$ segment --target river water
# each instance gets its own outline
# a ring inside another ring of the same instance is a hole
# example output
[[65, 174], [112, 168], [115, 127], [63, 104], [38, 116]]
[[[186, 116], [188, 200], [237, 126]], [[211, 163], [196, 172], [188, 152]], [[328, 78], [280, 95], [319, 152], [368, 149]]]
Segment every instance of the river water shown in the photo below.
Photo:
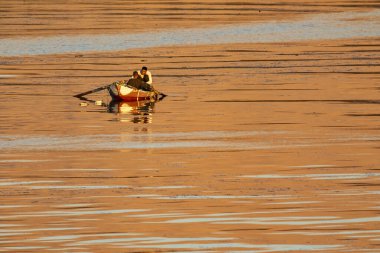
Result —
[[217, 26], [204, 28], [170, 29], [160, 31], [160, 29], [154, 32], [142, 32], [134, 34], [122, 34], [108, 35], [102, 34], [98, 35], [54, 36], [31, 38], [13, 38], [0, 40], [1, 45], [0, 50], [0, 54], [6, 56], [35, 55], [95, 51], [110, 51], [154, 47], [170, 46], [177, 45], [197, 45], [219, 43], [251, 43], [274, 42], [331, 39], [341, 39], [355, 37], [369, 37], [380, 36], [380, 10], [366, 12], [350, 12], [314, 15], [308, 18], [295, 21], [280, 22], [275, 21], [258, 24], [254, 23]]
[[[379, 181], [380, 177], [379, 148], [379, 72], [380, 55], [378, 11], [330, 16], [323, 21], [314, 17], [286, 24], [305, 28], [299, 35], [285, 36], [284, 24], [243, 25], [213, 28], [217, 36], [227, 31], [247, 31], [244, 41], [227, 36], [218, 43], [203, 40], [203, 35], [210, 34], [211, 28], [195, 30], [200, 44], [193, 37], [190, 45], [182, 45], [189, 31], [177, 31], [181, 41], [159, 44], [161, 33], [154, 42], [131, 47], [124, 43], [135, 35], [115, 35], [110, 49], [105, 43], [97, 43], [101, 35], [54, 37], [23, 40], [16, 38], [1, 39], [0, 98], [0, 252], [289, 252], [380, 252]], [[89, 95], [90, 101], [80, 101], [72, 95], [130, 76], [129, 72], [146, 64], [153, 73], [156, 88], [169, 95], [157, 103], [112, 103], [105, 91]], [[252, 34], [266, 27], [277, 27], [278, 35], [265, 35], [266, 41], [256, 40]], [[318, 25], [331, 20], [334, 29], [340, 30], [335, 35]], [[320, 36], [308, 38], [306, 23]], [[359, 19], [352, 30], [338, 27]], [[81, 48], [79, 40], [87, 39], [88, 48]], [[95, 100], [102, 100], [107, 106], [94, 105]]]

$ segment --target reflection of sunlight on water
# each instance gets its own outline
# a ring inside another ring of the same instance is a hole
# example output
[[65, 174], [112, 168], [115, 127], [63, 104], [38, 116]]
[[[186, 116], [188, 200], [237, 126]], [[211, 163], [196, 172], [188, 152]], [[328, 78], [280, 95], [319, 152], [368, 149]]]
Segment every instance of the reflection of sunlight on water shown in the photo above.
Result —
[[[27, 207], [30, 205], [2, 205], [1, 204], [0, 209], [12, 208], [16, 208]], [[10, 224], [0, 224], [0, 227], [5, 226], [10, 226]], [[20, 226], [18, 225], [13, 225], [16, 226]]]
[[[131, 186], [125, 185], [62, 185], [60, 186], [50, 185], [48, 186], [29, 186], [30, 189], [40, 190], [41, 189], [58, 189], [77, 190], [79, 189], [84, 190], [88, 190], [109, 189], [128, 189], [132, 188]], [[194, 188], [197, 186], [149, 186], [145, 187], [132, 187], [135, 189], [148, 190], [172, 189], [181, 189]]]
[[[12, 96], [25, 89], [23, 86], [13, 91], [11, 86], [8, 98], [14, 108], [4, 114], [5, 135], [0, 136], [0, 190], [3, 193], [0, 208], [0, 241], [16, 248], [1, 248], [0, 252], [26, 252], [28, 247], [46, 247], [37, 251], [93, 252], [92, 251], [229, 251], [230, 252], [336, 251], [343, 243], [342, 251], [360, 252], [360, 246], [369, 244], [380, 234], [377, 229], [380, 192], [376, 190], [379, 174], [375, 156], [378, 142], [377, 129], [372, 118], [335, 118], [338, 114], [359, 113], [372, 108], [365, 104], [352, 104], [329, 101], [326, 105], [312, 100], [304, 108], [291, 102], [299, 96], [333, 96], [332, 98], [341, 99], [340, 95], [371, 100], [375, 111], [374, 94], [354, 93], [356, 86], [338, 86], [340, 92], [336, 98], [334, 92], [323, 88], [323, 83], [319, 82], [321, 94], [295, 91], [299, 84], [287, 82], [295, 76], [278, 74], [279, 78], [253, 79], [243, 85], [263, 85], [263, 92], [270, 93], [274, 103], [264, 100], [269, 105], [262, 106], [254, 101], [262, 95], [255, 89], [244, 89], [242, 93], [228, 92], [228, 84], [215, 79], [215, 98], [235, 101], [237, 96], [256, 94], [249, 102], [237, 105], [234, 103], [194, 104], [183, 97], [155, 115], [153, 106], [142, 104], [114, 104], [113, 107], [96, 107], [92, 104], [86, 107], [70, 106], [71, 100], [62, 99], [53, 104], [48, 95], [46, 101], [32, 92], [26, 96]], [[373, 40], [363, 39], [360, 43], [367, 46], [346, 47], [346, 42], [329, 42], [318, 48], [319, 52], [303, 44], [293, 52], [267, 49], [271, 53], [257, 55], [252, 47], [252, 54], [248, 46], [219, 52], [217, 48], [194, 59], [189, 52], [174, 50], [157, 56], [161, 78], [172, 78], [182, 83], [180, 88], [175, 82], [167, 84], [174, 90], [185, 88], [187, 84], [203, 86], [196, 99], [204, 97], [210, 86], [202, 85], [213, 77], [197, 75], [214, 68], [224, 72], [222, 78], [242, 68], [241, 77], [252, 78], [247, 70], [278, 67], [297, 71], [305, 61], [329, 62], [332, 66], [340, 57], [328, 57], [325, 54], [343, 55], [350, 50], [369, 51], [346, 56], [351, 59], [338, 64], [351, 65], [353, 57], [364, 57], [367, 63], [376, 64], [370, 57], [375, 57]], [[87, 74], [102, 68], [102, 71], [108, 71], [103, 64], [111, 63], [114, 71], [126, 61], [122, 58], [109, 58], [101, 53], [90, 60], [82, 58], [84, 65], [75, 58], [74, 65], [84, 73], [74, 73], [90, 79]], [[59, 116], [54, 126], [48, 123], [40, 130], [40, 122], [53, 115]], [[301, 86], [315, 85], [302, 75], [295, 78], [305, 79]], [[56, 75], [53, 71], [35, 76], [51, 78]], [[280, 90], [269, 90], [267, 87], [278, 81]], [[53, 106], [42, 112], [36, 109], [42, 104]], [[165, 77], [164, 69], [172, 69], [173, 77]], [[25, 65], [25, 75], [29, 76], [30, 67], [28, 59]], [[48, 86], [40, 89], [49, 95], [53, 91]], [[66, 68], [66, 61], [50, 68]], [[28, 117], [23, 116], [27, 107], [32, 113]], [[300, 58], [286, 53], [301, 53]], [[314, 73], [310, 78], [314, 81], [319, 74]], [[357, 76], [358, 80], [374, 73]], [[317, 128], [322, 124], [334, 128]], [[190, 69], [181, 68], [179, 61]], [[365, 83], [363, 88], [376, 85]], [[289, 66], [282, 61], [289, 58]], [[14, 98], [22, 98], [28, 105]], [[289, 100], [279, 101], [289, 95]], [[244, 56], [236, 52], [242, 49]], [[79, 130], [71, 132], [72, 126]], [[29, 102], [37, 107], [29, 107]], [[300, 114], [311, 115], [304, 118]]]
[[105, 237], [128, 236], [137, 236], [142, 234], [134, 233], [111, 233], [109, 234], [95, 234], [75, 235], [55, 236], [47, 236], [34, 239], [32, 240], [35, 241], [51, 241], [55, 242], [62, 241], [71, 241], [74, 239], [84, 238], [89, 237]]
[[13, 78], [18, 76], [16, 75], [12, 75], [14, 74], [10, 75], [12, 74], [0, 74], [0, 78]]
[[380, 173], [357, 173], [345, 174], [341, 173], [343, 174], [316, 174], [294, 175], [248, 175], [242, 176], [240, 177], [246, 178], [267, 179], [282, 179], [301, 178], [306, 178], [316, 180], [337, 180], [354, 179], [358, 179], [376, 177], [380, 177]]
[[117, 121], [122, 122], [130, 122], [138, 124], [150, 124], [154, 121], [152, 115], [154, 111], [155, 102], [151, 101], [112, 101], [108, 106], [108, 112], [118, 115]]
[[0, 163], [34, 163], [38, 162], [38, 163], [42, 162], [46, 162], [51, 161], [53, 160], [30, 160], [22, 159], [19, 159], [15, 160], [0, 160]]
[[[211, 241], [215, 240], [220, 241], [226, 241], [236, 239], [234, 238], [190, 238], [158, 238], [154, 238], [154, 240], [148, 238], [141, 242], [137, 241], [132, 243], [124, 244], [118, 244], [119, 246], [129, 248], [173, 249], [209, 249], [236, 248], [255, 249], [255, 251], [251, 250], [247, 252], [273, 252], [296, 251], [305, 251], [326, 250], [337, 249], [338, 247], [342, 247], [342, 245], [323, 245], [281, 244], [266, 244], [266, 245], [243, 243], [229, 243], [225, 242], [211, 243], [189, 243], [187, 242], [207, 241]], [[181, 243], [177, 243], [173, 244], [173, 242], [183, 242]]]
[[166, 243], [179, 242], [200, 241], [214, 241], [231, 240], [235, 238], [216, 238], [212, 237], [196, 238], [178, 238], [156, 237], [133, 237], [131, 238], [119, 238], [109, 239], [91, 240], [78, 242], [70, 244], [70, 246], [92, 245], [107, 243], [121, 243], [126, 242], [124, 243], [130, 242], [146, 244], [155, 243]]
[[317, 236], [336, 235], [345, 235], [364, 234], [371, 234], [372, 232], [372, 235], [366, 235], [366, 237], [375, 237], [380, 235], [380, 230], [373, 230], [357, 231], [351, 230], [353, 231], [316, 231], [310, 232], [304, 231], [300, 232], [294, 231], [274, 232], [271, 234], [299, 234], [313, 236]]
[[[361, 12], [321, 14], [313, 16], [309, 19], [294, 21], [245, 24], [218, 26], [206, 28], [181, 29], [156, 32], [133, 34], [101, 35], [58, 36], [42, 38], [16, 39], [4, 39], [0, 40], [0, 55], [8, 56], [25, 55], [54, 54], [73, 52], [98, 51], [111, 51], [125, 50], [135, 48], [141, 48], [156, 47], [174, 45], [204, 44], [223, 43], [246, 43], [279, 42], [287, 41], [332, 39], [360, 37], [380, 36], [379, 24], [376, 20], [380, 14], [379, 10], [371, 12]], [[349, 20], [351, 18], [364, 18], [364, 20], [353, 22]]]
[[[176, 133], [172, 133], [172, 137], [166, 138], [162, 136], [150, 134], [136, 136], [119, 134], [107, 135], [90, 135], [73, 137], [71, 136], [42, 136], [34, 137], [10, 136], [0, 137], [0, 150], [24, 149], [25, 150], [114, 150], [145, 149], [159, 149], [182, 148], [192, 148], [196, 147], [203, 148], [212, 148], [224, 150], [249, 150], [272, 149], [297, 148], [309, 148], [321, 146], [347, 145], [347, 141], [335, 141], [337, 142], [310, 139], [288, 140], [284, 141], [280, 139], [275, 140], [271, 139], [265, 142], [260, 142], [237, 139], [224, 140], [227, 138], [232, 138], [233, 134], [229, 136], [223, 134], [218, 137], [215, 136], [209, 137], [204, 140], [198, 140], [196, 131], [193, 138], [185, 136], [184, 140], [174, 139]], [[246, 138], [257, 136], [247, 131], [245, 134]], [[362, 144], [361, 139], [356, 142], [350, 142], [351, 146]], [[282, 177], [274, 175], [272, 177]]]
[[[260, 250], [255, 252], [261, 252], [292, 251], [301, 250], [306, 251], [335, 249], [341, 245], [319, 245], [287, 244], [259, 244], [239, 243], [227, 242], [236, 239], [231, 237], [176, 237], [178, 238], [170, 237], [151, 237], [147, 236], [143, 237], [132, 237], [132, 233], [129, 237], [113, 238], [108, 239], [108, 238], [78, 241], [66, 244], [66, 246], [83, 246], [105, 244], [109, 244], [126, 248], [140, 248], [163, 249], [211, 249], [234, 248], [247, 248]], [[65, 241], [79, 238], [75, 236], [72, 237], [54, 238], [47, 237], [46, 239], [51, 240], [61, 239]], [[87, 237], [87, 235], [83, 235], [82, 237]]]
[[64, 181], [17, 181], [5, 182], [1, 182], [0, 180], [0, 186], [14, 186], [27, 185], [34, 184], [47, 183], [45, 184], [54, 183], [60, 183]]
[[72, 186], [68, 185], [56, 186], [51, 185], [47, 186], [32, 186], [28, 188], [32, 189], [36, 189], [34, 190], [43, 189], [64, 189], [75, 190], [79, 189], [88, 190], [109, 189], [122, 189], [131, 188], [130, 186], [124, 185], [70, 185]]
[[270, 196], [265, 195], [261, 195], [255, 196], [256, 195], [248, 196], [250, 195], [245, 196], [225, 195], [179, 195], [175, 196], [161, 196], [157, 198], [160, 199], [168, 199], [187, 200], [192, 200], [196, 199], [200, 200], [205, 199], [260, 199], [265, 198], [278, 199], [282, 199], [292, 197], [289, 195], [268, 195]]
[[[319, 217], [308, 219], [303, 220], [302, 217], [290, 217], [294, 221], [287, 221], [285, 217], [280, 217], [280, 220], [271, 218], [239, 218], [227, 220], [223, 220], [219, 219], [213, 221], [211, 220], [208, 222], [214, 222], [217, 224], [249, 224], [254, 225], [252, 224], [260, 225], [258, 224], [267, 225], [287, 225], [300, 226], [309, 225], [332, 224], [340, 224], [361, 223], [365, 223], [380, 222], [380, 216], [376, 216], [374, 217], [353, 218], [351, 219], [332, 219], [322, 220], [317, 218]], [[281, 218], [285, 218], [282, 221]]]
[[170, 224], [172, 223], [176, 224], [199, 223], [222, 224], [236, 224], [259, 225], [276, 225], [299, 226], [311, 225], [332, 224], [346, 224], [361, 223], [365, 223], [380, 222], [380, 216], [371, 217], [351, 218], [346, 218], [346, 219], [334, 216], [296, 216], [274, 217], [240, 217], [191, 217], [175, 219], [164, 220], [158, 221], [147, 221], [143, 223], [166, 223]]
[[5, 218], [36, 217], [52, 217], [56, 216], [60, 217], [67, 216], [71, 216], [92, 215], [96, 215], [117, 214], [124, 214], [129, 213], [142, 212], [149, 211], [149, 209], [123, 209], [117, 210], [109, 209], [99, 210], [97, 209], [93, 210], [89, 210], [85, 209], [87, 210], [81, 210], [71, 211], [67, 210], [61, 211], [46, 211], [27, 213], [23, 213], [12, 215], [6, 215], [0, 216], [0, 218]]
[[31, 250], [46, 249], [50, 247], [40, 246], [7, 246], [9, 247], [4, 247], [5, 250]]
[[[0, 136], [0, 149], [38, 149], [43, 150], [48, 149], [52, 150], [54, 149], [63, 150], [67, 149], [74, 150], [79, 150], [88, 149], [86, 150], [119, 149], [174, 148], [182, 147], [184, 148], [199, 147], [229, 148], [233, 149], [238, 148], [271, 148], [277, 146], [281, 148], [282, 144], [263, 143], [245, 142], [238, 141], [237, 137], [252, 137], [264, 135], [280, 135], [285, 132], [269, 131], [244, 131], [232, 132], [216, 131], [194, 132], [155, 133], [150, 132], [147, 128], [144, 134], [139, 135], [131, 134], [89, 135], [79, 136], [75, 137], [71, 136], [38, 136], [34, 137], [14, 136]], [[226, 140], [228, 137], [231, 141]]]
[[138, 124], [151, 124], [153, 122], [152, 119], [151, 115], [147, 116], [143, 116], [125, 117], [119, 118], [118, 121], [123, 122], [130, 122]]

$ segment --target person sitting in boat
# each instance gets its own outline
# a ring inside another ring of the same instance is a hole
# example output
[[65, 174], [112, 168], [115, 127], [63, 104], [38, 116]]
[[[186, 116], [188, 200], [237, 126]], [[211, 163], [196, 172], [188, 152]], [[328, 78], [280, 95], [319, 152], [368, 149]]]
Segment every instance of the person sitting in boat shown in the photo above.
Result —
[[142, 80], [147, 83], [147, 84], [152, 85], [152, 75], [150, 71], [148, 71], [148, 68], [144, 66], [143, 66], [141, 70], [137, 71], [139, 76], [141, 79]]
[[127, 85], [134, 87], [134, 88], [146, 91], [152, 91], [154, 90], [152, 86], [151, 85], [147, 83], [142, 80], [141, 79], [139, 74], [136, 70], [135, 72], [134, 70], [132, 78], [128, 80]]

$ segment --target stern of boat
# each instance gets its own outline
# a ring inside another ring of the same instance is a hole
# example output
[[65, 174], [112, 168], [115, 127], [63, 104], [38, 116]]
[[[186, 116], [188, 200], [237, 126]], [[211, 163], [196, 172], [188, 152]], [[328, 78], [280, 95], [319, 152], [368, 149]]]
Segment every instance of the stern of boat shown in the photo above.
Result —
[[118, 89], [117, 84], [114, 83], [112, 84], [108, 87], [108, 91], [110, 95], [113, 99], [119, 100], [120, 98]]

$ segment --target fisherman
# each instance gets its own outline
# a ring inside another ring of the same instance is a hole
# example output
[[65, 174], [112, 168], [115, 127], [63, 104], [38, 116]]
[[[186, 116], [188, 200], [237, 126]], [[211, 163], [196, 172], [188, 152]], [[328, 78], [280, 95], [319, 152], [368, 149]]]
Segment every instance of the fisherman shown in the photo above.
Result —
[[152, 85], [152, 77], [151, 73], [146, 66], [143, 66], [141, 70], [139, 71], [138, 72], [140, 78], [145, 82], [150, 85]]
[[141, 79], [139, 73], [136, 71], [134, 71], [131, 79], [128, 80], [127, 85], [134, 87], [134, 88], [146, 91], [152, 91], [154, 90], [152, 86], [151, 85], [147, 83], [142, 80]]

